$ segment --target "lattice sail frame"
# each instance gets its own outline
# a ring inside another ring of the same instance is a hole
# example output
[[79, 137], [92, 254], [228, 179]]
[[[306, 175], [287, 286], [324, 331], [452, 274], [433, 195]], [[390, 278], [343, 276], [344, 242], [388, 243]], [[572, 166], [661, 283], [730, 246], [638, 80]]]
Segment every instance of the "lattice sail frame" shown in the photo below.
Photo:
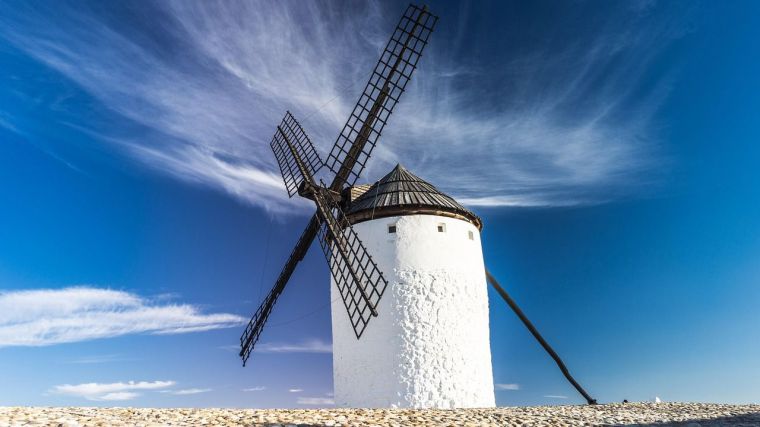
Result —
[[[359, 100], [334, 145], [326, 162], [329, 169], [350, 186], [354, 184], [363, 170], [380, 135], [387, 121], [417, 66], [419, 60], [439, 17], [429, 13], [426, 7], [419, 7], [415, 5], [409, 5], [384, 50]], [[347, 159], [353, 159], [351, 170], [341, 170]]]
[[[313, 176], [325, 165], [322, 161], [309, 138], [301, 126], [288, 110], [279, 127], [293, 145], [307, 170]], [[294, 196], [305, 179], [306, 179], [296, 163], [296, 159], [291, 154], [287, 144], [283, 138], [283, 136], [278, 130], [274, 135], [270, 144], [278, 163], [289, 197]]]
[[317, 234], [321, 247], [329, 265], [330, 270], [343, 301], [353, 329], [357, 338], [360, 338], [372, 316], [377, 316], [377, 306], [387, 287], [388, 283], [338, 205], [320, 194], [318, 203], [329, 206], [329, 214], [326, 221], [323, 221]]

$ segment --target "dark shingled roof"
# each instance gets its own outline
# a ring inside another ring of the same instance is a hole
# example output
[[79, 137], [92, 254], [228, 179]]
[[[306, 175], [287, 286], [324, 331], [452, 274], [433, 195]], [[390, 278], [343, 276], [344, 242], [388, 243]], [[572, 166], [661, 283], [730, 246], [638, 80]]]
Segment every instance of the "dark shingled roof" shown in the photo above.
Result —
[[479, 217], [449, 196], [441, 192], [432, 185], [413, 174], [399, 164], [391, 172], [372, 185], [364, 185], [352, 187], [349, 191], [350, 202], [345, 215], [354, 223], [382, 217], [416, 214], [431, 214], [454, 217], [466, 220], [482, 229], [482, 223]]

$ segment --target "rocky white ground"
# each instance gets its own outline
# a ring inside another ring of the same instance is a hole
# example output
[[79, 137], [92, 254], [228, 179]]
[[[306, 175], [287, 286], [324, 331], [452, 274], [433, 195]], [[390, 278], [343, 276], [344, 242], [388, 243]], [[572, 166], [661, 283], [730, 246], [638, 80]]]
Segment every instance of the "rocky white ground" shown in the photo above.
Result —
[[760, 405], [731, 405], [684, 403], [629, 403], [591, 406], [510, 407], [488, 409], [446, 410], [401, 410], [332, 409], [298, 410], [185, 409], [117, 408], [82, 408], [0, 407], [0, 426], [265, 426], [493, 426], [578, 426], [601, 425], [673, 425], [694, 427], [699, 426], [760, 426]]

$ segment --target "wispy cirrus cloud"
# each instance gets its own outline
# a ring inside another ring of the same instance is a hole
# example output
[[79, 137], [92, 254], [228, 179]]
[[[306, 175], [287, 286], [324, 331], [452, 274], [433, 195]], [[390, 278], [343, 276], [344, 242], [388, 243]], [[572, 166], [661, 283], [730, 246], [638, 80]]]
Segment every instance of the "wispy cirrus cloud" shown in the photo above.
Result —
[[50, 391], [53, 393], [81, 397], [91, 401], [120, 401], [131, 400], [141, 395], [138, 391], [158, 390], [173, 386], [175, 381], [127, 381], [129, 382], [105, 383], [85, 383], [73, 385], [67, 384], [54, 386]]
[[19, 346], [41, 346], [144, 333], [155, 334], [179, 334], [239, 326], [246, 320], [242, 317], [234, 314], [220, 313], [205, 314], [191, 304], [159, 304], [129, 292], [89, 287], [68, 287], [70, 288], [9, 291], [0, 291], [0, 347]]
[[14, 133], [19, 133], [19, 131], [15, 125], [14, 126], [11, 120], [4, 112], [0, 111], [0, 128], [4, 128]]
[[553, 399], [560, 399], [565, 400], [563, 399], [568, 399], [568, 396], [562, 395], [545, 395], [542, 397]]
[[247, 392], [255, 392], [262, 391], [266, 390], [266, 387], [262, 386], [257, 386], [253, 387], [247, 388], [242, 389], [242, 391]]
[[256, 347], [255, 351], [263, 353], [332, 353], [332, 344], [318, 339], [314, 339], [296, 343], [261, 343]]
[[329, 406], [334, 405], [334, 398], [318, 397], [298, 397], [297, 404], [315, 406]]
[[[109, 15], [82, 5], [52, 9], [21, 4], [0, 13], [0, 35], [26, 54], [65, 75], [125, 121], [123, 125], [96, 126], [78, 122], [99, 139], [151, 167], [181, 179], [223, 190], [240, 199], [276, 212], [291, 211], [267, 142], [286, 108], [297, 115], [322, 153], [327, 152], [358, 96], [403, 6], [378, 3], [228, 2], [175, 1], [126, 5], [117, 12], [136, 19], [109, 19]], [[585, 32], [573, 23], [589, 16], [588, 5], [573, 5], [562, 22], [543, 22], [532, 29], [524, 26], [520, 39], [501, 32], [502, 19], [486, 20], [488, 8], [460, 4], [462, 20], [444, 16], [417, 73], [384, 135], [365, 177], [376, 178], [398, 161], [470, 205], [550, 206], [599, 202], [641, 191], [657, 180], [655, 172], [664, 160], [658, 149], [656, 113], [669, 92], [668, 72], [652, 74], [652, 64], [682, 32], [680, 24], [669, 18], [682, 13], [623, 5], [600, 21], [587, 19]], [[162, 23], [153, 26], [150, 16]]]
[[191, 395], [205, 393], [212, 391], [212, 389], [208, 388], [188, 388], [190, 389], [170, 390], [162, 390], [161, 393], [171, 394], [176, 395]]
[[496, 383], [498, 384], [494, 384], [496, 390], [520, 390], [520, 385], [516, 383]]
[[[299, 342], [271, 342], [261, 343], [256, 346], [255, 351], [262, 353], [332, 353], [332, 344], [319, 339], [310, 339]], [[218, 347], [219, 349], [232, 352], [237, 352], [241, 349], [239, 344], [232, 344]]]

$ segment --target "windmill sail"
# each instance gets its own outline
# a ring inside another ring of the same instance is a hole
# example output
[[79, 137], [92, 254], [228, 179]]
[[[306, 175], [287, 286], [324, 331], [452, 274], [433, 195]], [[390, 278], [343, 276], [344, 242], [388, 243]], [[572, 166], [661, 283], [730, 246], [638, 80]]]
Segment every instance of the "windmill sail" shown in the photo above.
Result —
[[331, 151], [326, 164], [336, 175], [331, 189], [340, 190], [344, 184], [353, 185], [363, 170], [380, 135], [388, 119], [416, 68], [425, 46], [438, 18], [428, 12], [426, 7], [410, 5], [402, 17], [384, 50], [364, 90]]
[[[288, 193], [291, 198], [306, 179], [305, 172], [312, 176], [323, 167], [323, 163], [310, 140], [303, 129], [288, 110], [279, 127], [280, 131], [275, 133], [270, 144], [276, 158]], [[307, 171], [302, 171], [297, 163], [296, 157], [292, 155], [288, 146], [288, 141], [292, 144]]]
[[282, 292], [298, 262], [303, 258], [316, 234], [319, 224], [316, 214], [300, 237], [294, 249], [291, 253], [283, 269], [279, 275], [275, 284], [263, 302], [259, 307], [250, 320], [245, 330], [240, 339], [241, 349], [239, 354], [243, 361], [244, 366], [253, 350], [263, 330], [263, 328], [277, 300]]
[[329, 265], [330, 270], [345, 306], [351, 323], [357, 338], [360, 338], [372, 316], [377, 316], [377, 306], [388, 284], [377, 265], [372, 259], [363, 244], [337, 204], [328, 202], [327, 198], [319, 196], [318, 204], [328, 207], [326, 218], [319, 230], [318, 235], [321, 247]]

